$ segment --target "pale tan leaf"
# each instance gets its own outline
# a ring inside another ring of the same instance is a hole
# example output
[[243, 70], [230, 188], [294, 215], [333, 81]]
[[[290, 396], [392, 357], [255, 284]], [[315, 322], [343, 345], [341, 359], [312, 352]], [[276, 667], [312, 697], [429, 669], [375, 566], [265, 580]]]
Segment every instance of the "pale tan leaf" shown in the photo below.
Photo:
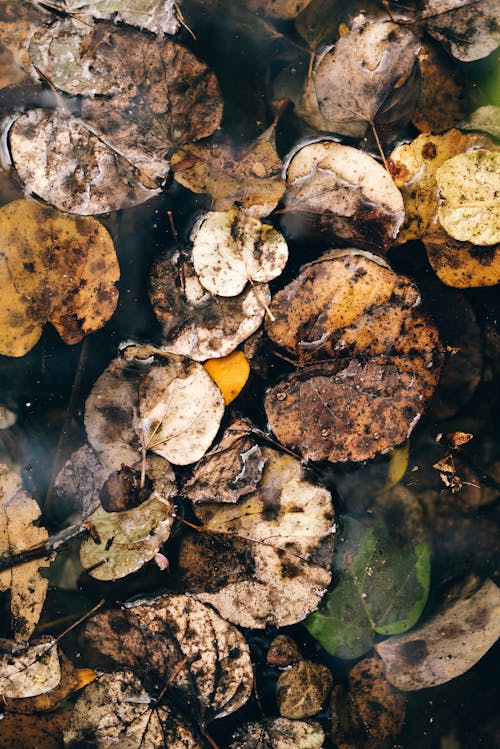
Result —
[[4, 640], [0, 642], [0, 695], [9, 698], [22, 698], [33, 697], [51, 691], [57, 687], [61, 679], [61, 672], [58, 653], [55, 641], [49, 641], [30, 646], [19, 647], [16, 643]]

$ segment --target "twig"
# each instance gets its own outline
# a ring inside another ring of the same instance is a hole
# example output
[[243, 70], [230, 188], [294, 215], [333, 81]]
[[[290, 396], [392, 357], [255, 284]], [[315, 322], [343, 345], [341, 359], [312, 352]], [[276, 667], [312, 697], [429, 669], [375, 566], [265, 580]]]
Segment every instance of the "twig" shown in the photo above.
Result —
[[90, 536], [90, 530], [85, 523], [81, 525], [73, 525], [50, 537], [42, 544], [25, 549], [19, 552], [12, 552], [8, 551], [0, 555], [0, 572], [32, 560], [51, 556], [59, 551], [64, 547], [76, 540], [80, 540]]
[[371, 119], [370, 121], [370, 125], [380, 154], [386, 170], [390, 172], [386, 158], [374, 123]]

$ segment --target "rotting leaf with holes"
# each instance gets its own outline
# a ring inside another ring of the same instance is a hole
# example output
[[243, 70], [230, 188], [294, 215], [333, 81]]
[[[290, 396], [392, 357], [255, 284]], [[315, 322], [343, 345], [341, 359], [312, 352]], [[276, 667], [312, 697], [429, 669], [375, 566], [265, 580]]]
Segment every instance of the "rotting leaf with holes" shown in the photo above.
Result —
[[90, 740], [96, 749], [106, 749], [114, 745], [130, 749], [198, 749], [202, 749], [206, 746], [193, 727], [167, 703], [155, 705], [154, 699], [150, 697], [134, 674], [129, 671], [120, 671], [115, 673], [103, 674], [98, 680], [93, 682], [78, 699], [68, 724], [64, 731], [64, 746], [69, 747], [88, 745]]
[[138, 205], [158, 194], [160, 190], [146, 180], [147, 184], [141, 182], [141, 173], [124, 158], [108, 146], [81, 122], [58, 111], [32, 110], [16, 119], [9, 133], [9, 142], [13, 163], [20, 178], [28, 190], [62, 210], [83, 215], [94, 215]]
[[149, 294], [154, 311], [162, 327], [162, 347], [166, 352], [181, 355], [197, 361], [227, 356], [260, 327], [265, 314], [265, 309], [271, 298], [267, 284], [252, 284], [236, 297], [221, 297], [210, 294], [201, 285], [193, 267], [191, 260], [181, 252], [159, 254], [154, 262], [150, 273]]
[[283, 219], [288, 229], [298, 222], [301, 232], [310, 231], [332, 239], [347, 239], [370, 249], [386, 249], [393, 243], [404, 220], [404, 210], [403, 199], [388, 172], [374, 159], [360, 150], [331, 141], [320, 141], [303, 146], [291, 158], [286, 174], [287, 186], [284, 202], [286, 206]]
[[85, 625], [85, 639], [95, 652], [97, 663], [110, 662], [117, 668], [130, 668], [143, 682], [146, 688], [166, 689], [168, 693], [177, 704], [182, 705], [202, 723], [232, 713], [246, 702], [252, 690], [253, 674], [248, 647], [241, 633], [232, 625], [225, 621], [210, 607], [191, 597], [180, 595], [164, 595], [153, 599], [127, 604], [125, 608], [97, 615]]
[[347, 34], [339, 39], [334, 48], [323, 56], [315, 72], [315, 84], [320, 110], [331, 131], [355, 138], [363, 138], [370, 127], [377, 131], [381, 140], [390, 140], [400, 127], [405, 125], [412, 118], [420, 88], [420, 73], [416, 57], [421, 44], [411, 31], [388, 21], [374, 21], [356, 26]]
[[101, 20], [120, 21], [152, 32], [156, 34], [175, 34], [179, 27], [179, 23], [176, 13], [176, 2], [172, 0], [50, 0], [50, 7], [58, 8], [62, 11], [69, 14], [79, 20], [88, 22], [92, 18]]
[[0, 696], [7, 698], [23, 698], [32, 697], [49, 692], [57, 687], [61, 680], [61, 670], [56, 642], [49, 637], [46, 641], [28, 646], [6, 640], [0, 640]]
[[321, 710], [329, 695], [332, 687], [333, 678], [328, 667], [322, 664], [307, 660], [302, 660], [287, 669], [279, 676], [277, 684], [277, 696], [278, 708], [281, 716], [296, 719], [300, 719], [313, 716]]
[[[37, 502], [24, 491], [19, 476], [4, 465], [0, 465], [0, 555], [5, 552], [13, 554], [44, 543], [48, 537], [47, 531], [38, 525], [41, 512]], [[48, 566], [48, 562], [43, 559], [26, 562], [0, 573], [0, 591], [10, 591], [10, 606], [12, 627], [16, 641], [28, 641], [38, 622], [44, 603], [48, 586], [48, 580], [40, 575], [40, 569]]]
[[278, 277], [284, 268], [288, 259], [288, 247], [282, 235], [269, 224], [265, 224], [241, 211], [233, 209], [226, 212], [210, 212], [202, 219], [193, 236], [192, 258], [195, 271], [202, 286], [211, 293], [225, 297], [232, 297], [241, 293], [249, 282], [263, 283]]
[[132, 466], [150, 450], [176, 465], [187, 465], [200, 459], [209, 447], [217, 432], [224, 412], [224, 399], [219, 389], [201, 365], [178, 357], [173, 358], [158, 349], [146, 346], [142, 347], [131, 344], [122, 350], [122, 357], [114, 360], [96, 382], [86, 402], [85, 424], [89, 442], [99, 455], [101, 461], [113, 470], [119, 470], [123, 464]]
[[0, 208], [0, 288], [3, 302], [0, 314], [0, 354], [8, 356], [23, 356], [34, 346], [40, 337], [45, 323], [50, 321], [67, 344], [77, 343], [86, 335], [103, 327], [115, 310], [118, 294], [115, 284], [119, 278], [119, 266], [111, 237], [105, 228], [94, 218], [78, 218], [62, 214], [52, 208], [25, 200], [18, 200]]
[[238, 148], [230, 139], [212, 141], [201, 144], [189, 143], [176, 150], [171, 157], [171, 165], [175, 181], [196, 193], [207, 193], [215, 200], [214, 211], [227, 211], [235, 204], [257, 218], [264, 217], [274, 209], [284, 193], [285, 184], [281, 175], [282, 163], [272, 143], [264, 138], [259, 138], [247, 146]]
[[394, 538], [389, 535], [383, 526], [365, 529], [354, 519], [346, 517], [341, 540], [336, 550], [334, 568], [338, 573], [337, 584], [327, 595], [320, 611], [313, 613], [306, 622], [307, 629], [330, 654], [343, 658], [356, 658], [365, 653], [373, 644], [375, 633], [389, 635], [404, 632], [414, 626], [420, 616], [428, 596], [430, 580], [430, 559], [428, 546], [420, 543], [413, 546], [403, 546]]
[[456, 590], [430, 619], [407, 634], [384, 641], [375, 646], [383, 661], [386, 677], [396, 687], [405, 691], [419, 690], [442, 684], [468, 671], [493, 645], [500, 635], [500, 590], [491, 579], [481, 583], [475, 578], [470, 578]]
[[420, 293], [411, 281], [357, 250], [344, 250], [326, 254], [303, 268], [298, 277], [274, 296], [270, 309], [273, 318], [266, 321], [267, 333], [272, 340], [297, 357], [299, 369], [268, 390], [265, 399], [265, 409], [271, 429], [281, 442], [311, 460], [362, 461], [399, 444], [408, 438], [436, 387], [442, 362], [442, 350], [437, 330], [421, 307]]
[[335, 528], [331, 496], [327, 490], [306, 480], [303, 468], [298, 460], [267, 447], [261, 447], [265, 465], [262, 478], [254, 491], [234, 503], [196, 503], [195, 512], [202, 524], [200, 531], [186, 536], [182, 541], [179, 557], [179, 570], [184, 586], [200, 600], [214, 606], [225, 619], [244, 627], [263, 628], [267, 625], [284, 626], [300, 621], [317, 606], [331, 578], [329, 568]]
[[230, 749], [322, 749], [324, 745], [325, 735], [320, 723], [295, 720], [284, 718], [266, 718], [259, 722], [244, 723], [234, 734]]
[[482, 59], [494, 51], [500, 43], [500, 16], [496, 0], [426, 0], [418, 19], [429, 34], [445, 45], [456, 59], [466, 62]]

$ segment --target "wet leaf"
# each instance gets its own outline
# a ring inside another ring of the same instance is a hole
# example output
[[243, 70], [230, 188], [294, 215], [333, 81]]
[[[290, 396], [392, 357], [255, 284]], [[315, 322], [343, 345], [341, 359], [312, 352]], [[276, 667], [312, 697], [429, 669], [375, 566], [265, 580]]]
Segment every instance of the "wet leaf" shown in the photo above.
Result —
[[339, 4], [338, 0], [311, 0], [295, 19], [295, 26], [299, 34], [306, 40], [310, 47], [314, 50], [322, 43], [331, 41], [337, 36], [337, 32], [339, 21]]
[[176, 252], [172, 255], [160, 255], [153, 264], [150, 277], [150, 299], [163, 330], [163, 347], [165, 351], [201, 361], [217, 357], [225, 357], [259, 328], [265, 314], [265, 307], [270, 303], [270, 291], [266, 284], [253, 284], [236, 297], [219, 297], [209, 294], [201, 285], [190, 260]]
[[48, 714], [34, 715], [23, 715], [5, 714], [2, 719], [2, 730], [0, 734], [0, 749], [12, 749], [12, 747], [36, 747], [40, 749], [64, 749], [63, 736], [63, 731], [69, 720], [73, 709], [72, 705], [66, 705], [56, 711]]
[[185, 586], [201, 600], [214, 606], [224, 618], [245, 627], [262, 628], [269, 624], [284, 626], [301, 620], [317, 605], [330, 579], [329, 558], [325, 561], [315, 557], [335, 530], [331, 497], [328, 491], [305, 480], [304, 470], [299, 461], [269, 448], [261, 448], [266, 463], [261, 481], [255, 491], [233, 504], [196, 504], [195, 512], [203, 524], [202, 531], [184, 538], [180, 549], [179, 568]]
[[230, 749], [323, 749], [325, 738], [324, 731], [319, 723], [301, 721], [284, 718], [267, 718], [260, 722], [246, 723], [234, 734]]
[[478, 130], [489, 134], [498, 139], [500, 138], [500, 107], [490, 105], [480, 107], [473, 112], [466, 121], [460, 123], [460, 127], [464, 130]]
[[29, 190], [61, 210], [83, 215], [99, 214], [140, 204], [158, 194], [159, 190], [149, 182], [146, 187], [141, 181], [141, 173], [124, 158], [109, 147], [80, 121], [57, 111], [33, 110], [19, 117], [13, 125], [9, 134], [9, 142], [13, 163], [20, 178]]
[[[47, 691], [32, 697], [25, 697], [9, 698], [4, 695], [2, 697], [2, 707], [5, 711], [20, 714], [28, 714], [32, 715], [41, 712], [51, 712], [59, 708], [70, 694], [85, 685], [79, 683], [78, 671], [71, 662], [63, 653], [59, 651], [60, 680], [58, 684]], [[50, 659], [55, 667], [55, 673], [49, 673], [49, 680], [54, 680], [57, 673], [57, 658], [51, 654]], [[32, 674], [30, 669], [30, 678], [40, 677], [41, 673]], [[52, 648], [57, 657], [57, 647]], [[33, 653], [33, 647], [29, 651]], [[46, 657], [48, 660], [49, 653]], [[87, 677], [89, 681], [92, 679]]]
[[303, 8], [307, 6], [310, 0], [242, 0], [242, 4], [249, 10], [271, 18], [282, 19], [293, 19]]
[[288, 248], [283, 236], [270, 225], [262, 223], [257, 219], [237, 210], [226, 212], [211, 212], [204, 217], [193, 238], [192, 257], [194, 268], [202, 286], [211, 293], [226, 297], [236, 296], [242, 292], [249, 281], [261, 283], [269, 281], [280, 275], [288, 259]]
[[492, 148], [493, 142], [486, 136], [474, 133], [466, 134], [454, 129], [440, 135], [421, 134], [409, 144], [396, 147], [391, 154], [389, 161], [390, 170], [396, 185], [400, 189], [404, 199], [405, 221], [397, 239], [398, 244], [414, 239], [419, 239], [428, 233], [439, 206], [439, 195], [436, 177], [437, 169], [453, 156], [478, 148]]
[[418, 56], [418, 60], [422, 78], [422, 87], [416, 109], [411, 122], [421, 131], [427, 133], [439, 133], [454, 127], [465, 114], [464, 95], [464, 84], [454, 66], [445, 53], [440, 51], [430, 44], [423, 44]]
[[281, 442], [311, 460], [350, 461], [365, 460], [406, 440], [419, 418], [437, 383], [442, 357], [437, 331], [420, 307], [420, 295], [413, 283], [355, 250], [326, 255], [305, 267], [297, 278], [274, 296], [270, 309], [274, 319], [265, 325], [271, 339], [298, 357], [300, 368], [268, 391], [265, 400], [266, 413], [273, 432]]
[[[24, 491], [19, 476], [4, 465], [0, 467], [0, 554], [5, 552], [16, 553], [44, 542], [48, 537], [47, 531], [38, 525], [41, 512], [37, 502]], [[11, 626], [17, 641], [28, 641], [37, 624], [43, 607], [48, 586], [48, 580], [40, 575], [40, 569], [49, 565], [45, 559], [26, 562], [0, 573], [0, 591], [10, 591]]]
[[15, 62], [20, 68], [29, 69], [29, 57], [27, 51], [30, 39], [37, 27], [47, 21], [49, 15], [38, 4], [27, 0], [18, 0], [14, 3], [10, 0], [0, 0], [0, 44], [4, 45], [12, 54]]
[[238, 147], [229, 140], [215, 141], [203, 144], [188, 143], [174, 152], [171, 158], [171, 165], [175, 180], [195, 193], [207, 193], [215, 200], [214, 209], [218, 211], [229, 210], [234, 204], [250, 213], [257, 218], [265, 217], [274, 209], [284, 193], [285, 185], [281, 175], [282, 163], [273, 145], [267, 140], [261, 138], [244, 147]]
[[436, 170], [436, 179], [442, 201], [438, 211], [438, 219], [447, 233], [457, 240], [470, 242], [482, 246], [500, 243], [500, 206], [498, 198], [500, 191], [500, 153], [483, 149], [478, 149], [452, 157]]
[[428, 596], [430, 580], [430, 560], [428, 547], [423, 543], [412, 546], [400, 546], [396, 540], [388, 535], [384, 527], [363, 529], [357, 521], [347, 517], [342, 534], [343, 540], [337, 549], [335, 566], [339, 575], [337, 584], [327, 595], [321, 610], [312, 614], [306, 622], [307, 629], [330, 654], [345, 658], [357, 658], [372, 646], [375, 633], [389, 635], [404, 632], [414, 626], [422, 611]]
[[280, 716], [297, 719], [313, 716], [321, 710], [331, 691], [333, 680], [330, 670], [324, 665], [307, 660], [303, 660], [292, 666], [280, 675], [277, 685], [277, 699]]
[[19, 646], [16, 642], [5, 640], [0, 640], [0, 695], [7, 698], [23, 698], [32, 697], [49, 692], [57, 687], [61, 680], [61, 672], [58, 653], [55, 641], [49, 639], [49, 641], [29, 646]]
[[184, 484], [183, 493], [194, 502], [237, 502], [239, 498], [254, 491], [262, 476], [265, 464], [265, 458], [261, 448], [252, 436], [252, 426], [247, 422], [240, 419], [234, 421], [225, 431], [219, 443], [203, 457], [193, 470], [191, 478]]
[[403, 636], [384, 641], [375, 646], [383, 661], [387, 679], [398, 688], [408, 692], [444, 683], [466, 672], [484, 655], [500, 636], [500, 590], [490, 579], [481, 584], [474, 577], [470, 579], [448, 599], [437, 613], [425, 623]]
[[410, 445], [408, 441], [399, 447], [393, 448], [390, 452], [390, 462], [388, 467], [387, 478], [386, 482], [383, 488], [384, 492], [399, 484], [405, 473], [408, 467], [409, 457], [409, 451]]
[[244, 353], [240, 351], [236, 351], [226, 357], [210, 360], [205, 363], [204, 367], [221, 391], [226, 405], [230, 403], [237, 397], [244, 387], [248, 379], [250, 372], [250, 365]]
[[3, 301], [0, 317], [0, 353], [9, 356], [24, 356], [40, 338], [45, 322], [51, 322], [66, 343], [73, 344], [81, 340], [84, 336], [101, 328], [113, 314], [117, 302], [118, 292], [115, 285], [119, 278], [119, 267], [111, 237], [103, 226], [93, 218], [76, 218], [62, 214], [49, 207], [25, 200], [19, 200], [0, 208], [0, 243], [2, 250], [0, 269], [0, 285]]
[[349, 690], [339, 686], [335, 688], [332, 697], [332, 737], [338, 749], [384, 749], [398, 737], [405, 719], [405, 696], [394, 688], [384, 677], [383, 666], [378, 657], [364, 659], [355, 665], [349, 672]]
[[413, 113], [420, 88], [420, 77], [416, 56], [421, 44], [411, 31], [388, 21], [373, 21], [355, 27], [347, 34], [339, 39], [334, 48], [323, 56], [315, 72], [315, 85], [320, 109], [331, 131], [356, 138], [363, 138], [370, 126], [376, 125], [384, 139], [390, 139], [392, 133], [409, 121]]
[[303, 146], [293, 156], [287, 168], [287, 188], [285, 196], [286, 211], [296, 214], [299, 221], [322, 235], [332, 239], [348, 239], [363, 246], [388, 248], [393, 242], [404, 219], [403, 200], [390, 175], [375, 159], [357, 149], [331, 141], [321, 141]]
[[495, 285], [500, 282], [500, 248], [498, 244], [493, 246], [478, 246], [468, 242], [463, 242], [453, 239], [436, 221], [423, 239], [429, 262], [437, 276], [444, 284], [457, 288], [470, 288]]
[[101, 464], [96, 453], [88, 444], [85, 444], [70, 456], [56, 477], [52, 491], [52, 496], [54, 504], [62, 508], [68, 515], [75, 513], [85, 521], [100, 505], [100, 493], [103, 486], [110, 473], [109, 469]]
[[137, 678], [129, 670], [110, 674], [104, 674], [90, 685], [76, 702], [69, 724], [64, 731], [64, 746], [74, 747], [91, 742], [98, 749], [106, 749], [111, 746], [118, 745], [127, 749], [162, 749], [167, 746], [171, 749], [203, 749], [204, 745], [192, 727], [166, 703], [156, 706], [153, 699], [148, 695]]
[[500, 18], [497, 5], [495, 0], [427, 0], [420, 15], [420, 20], [429, 34], [446, 46], [454, 57], [462, 61], [468, 62], [484, 58], [494, 51], [500, 43]]
[[99, 662], [105, 659], [119, 668], [130, 668], [149, 689], [151, 684], [160, 690], [166, 686], [169, 695], [202, 722], [231, 713], [243, 705], [249, 697], [252, 689], [253, 673], [247, 644], [238, 630], [224, 620], [210, 607], [190, 597], [181, 595], [165, 595], [148, 601], [131, 603], [126, 608], [97, 615], [85, 627], [85, 638], [97, 653]]
[[179, 27], [179, 23], [176, 14], [176, 3], [172, 0], [51, 0], [51, 6], [60, 6], [61, 10], [76, 17], [81, 22], [91, 18], [104, 20], [119, 21], [159, 34], [175, 34]]
[[268, 665], [281, 669], [286, 668], [297, 663], [303, 659], [296, 643], [289, 635], [282, 634], [275, 637], [271, 643], [268, 650], [266, 661]]

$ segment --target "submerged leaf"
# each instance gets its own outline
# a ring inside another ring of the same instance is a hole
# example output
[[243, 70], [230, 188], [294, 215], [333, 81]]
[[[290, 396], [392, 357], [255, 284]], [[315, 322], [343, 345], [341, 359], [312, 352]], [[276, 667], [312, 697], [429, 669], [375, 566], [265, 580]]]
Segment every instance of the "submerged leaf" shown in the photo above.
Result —
[[90, 18], [114, 21], [122, 21], [128, 24], [159, 34], [175, 34], [179, 27], [176, 11], [176, 2], [172, 0], [51, 0], [51, 6], [59, 6], [62, 11], [74, 16], [79, 20], [84, 21]]
[[229, 749], [322, 749], [324, 745], [325, 735], [320, 723], [292, 720], [285, 718], [268, 718], [258, 722], [246, 723], [237, 730], [233, 737], [234, 740]]
[[440, 280], [446, 285], [457, 288], [471, 288], [485, 286], [492, 286], [500, 283], [500, 247], [498, 243], [492, 246], [478, 246], [468, 242], [463, 242], [453, 239], [436, 220], [423, 239], [430, 265]]
[[61, 679], [61, 671], [56, 642], [50, 639], [45, 642], [20, 648], [18, 644], [10, 641], [0, 640], [0, 695], [6, 698], [23, 698], [32, 697], [46, 693], [57, 687]]
[[423, 44], [418, 56], [418, 60], [422, 78], [422, 87], [416, 109], [411, 122], [421, 131], [425, 133], [438, 133], [456, 126], [458, 121], [464, 116], [465, 107], [464, 102], [464, 84], [452, 62], [446, 54], [429, 43]]
[[230, 403], [237, 397], [244, 387], [248, 379], [250, 372], [250, 365], [244, 353], [240, 351], [236, 351], [226, 357], [210, 360], [204, 363], [204, 367], [221, 391], [226, 405]]
[[290, 19], [295, 17], [303, 8], [307, 6], [310, 0], [242, 0], [242, 4], [249, 10], [271, 18], [284, 19]]
[[333, 679], [330, 671], [325, 665], [307, 660], [302, 660], [297, 664], [292, 666], [279, 676], [277, 686], [277, 699], [280, 716], [298, 719], [313, 716], [321, 710], [328, 697], [332, 687]]
[[496, 0], [427, 0], [419, 16], [420, 21], [428, 33], [447, 47], [455, 58], [465, 62], [469, 62], [486, 57], [497, 48], [500, 43], [500, 16]]

